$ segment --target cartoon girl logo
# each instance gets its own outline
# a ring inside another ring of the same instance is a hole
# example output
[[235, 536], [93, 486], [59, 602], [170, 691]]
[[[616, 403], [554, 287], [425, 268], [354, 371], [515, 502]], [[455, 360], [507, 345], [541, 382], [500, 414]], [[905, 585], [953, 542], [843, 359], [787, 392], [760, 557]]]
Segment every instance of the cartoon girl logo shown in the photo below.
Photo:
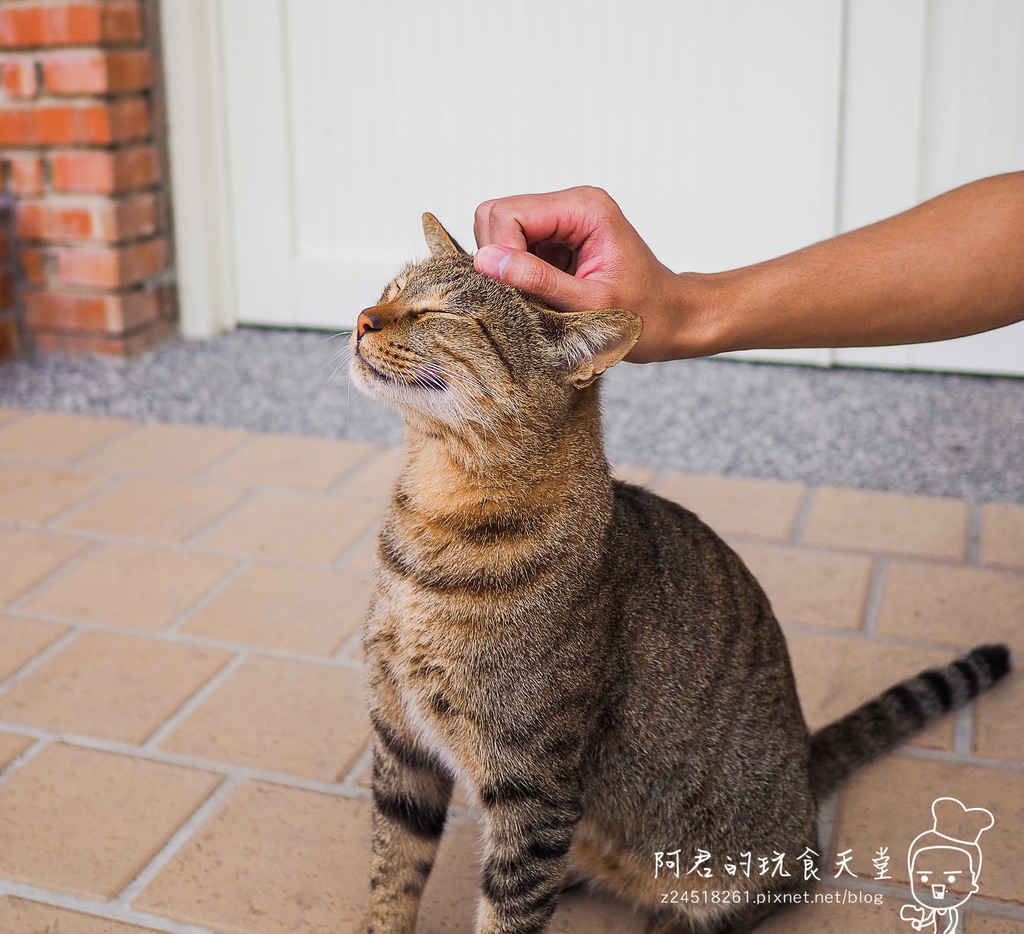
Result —
[[928, 931], [937, 934], [953, 934], [957, 928], [960, 907], [978, 890], [977, 882], [982, 863], [982, 852], [978, 844], [981, 834], [994, 825], [994, 816], [985, 808], [966, 808], [958, 799], [942, 797], [932, 803], [933, 827], [915, 837], [907, 854], [913, 896], [917, 905], [904, 905], [901, 909], [901, 919], [910, 921], [914, 931]]

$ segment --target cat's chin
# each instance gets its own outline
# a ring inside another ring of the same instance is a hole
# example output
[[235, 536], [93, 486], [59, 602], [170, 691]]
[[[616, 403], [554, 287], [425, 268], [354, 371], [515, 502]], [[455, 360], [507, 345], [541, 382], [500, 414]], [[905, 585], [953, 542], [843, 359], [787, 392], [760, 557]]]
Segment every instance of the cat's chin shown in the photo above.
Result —
[[350, 365], [350, 377], [357, 388], [365, 394], [389, 403], [394, 403], [395, 391], [401, 388], [397, 380], [377, 369], [364, 358], [360, 356], [354, 356]]
[[430, 382], [420, 381], [412, 383], [379, 369], [362, 355], [354, 355], [350, 365], [350, 375], [357, 388], [366, 394], [399, 408], [404, 404], [415, 404], [416, 397], [435, 396], [447, 388], [447, 383], [438, 377], [433, 377]]

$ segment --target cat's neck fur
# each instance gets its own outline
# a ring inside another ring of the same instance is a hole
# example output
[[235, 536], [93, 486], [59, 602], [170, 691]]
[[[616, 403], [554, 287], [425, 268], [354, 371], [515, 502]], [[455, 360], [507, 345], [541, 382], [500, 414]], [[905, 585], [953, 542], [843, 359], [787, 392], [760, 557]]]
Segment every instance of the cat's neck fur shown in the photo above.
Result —
[[432, 513], [478, 508], [486, 512], [553, 508], [568, 497], [590, 501], [605, 519], [610, 518], [611, 480], [603, 448], [597, 384], [576, 395], [571, 410], [561, 419], [517, 425], [501, 444], [481, 433], [457, 439], [448, 434], [407, 423], [406, 460], [398, 485], [405, 495], [425, 506], [430, 500]]

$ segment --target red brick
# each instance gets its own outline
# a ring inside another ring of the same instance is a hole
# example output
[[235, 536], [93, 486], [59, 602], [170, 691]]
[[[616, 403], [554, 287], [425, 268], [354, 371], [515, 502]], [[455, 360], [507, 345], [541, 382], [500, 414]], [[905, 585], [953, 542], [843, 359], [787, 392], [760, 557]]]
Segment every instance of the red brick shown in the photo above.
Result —
[[[10, 259], [11, 253], [11, 245], [9, 236], [5, 227], [0, 227], [0, 263], [5, 263]], [[6, 225], [7, 221], [5, 216], [6, 212], [0, 212], [0, 223]]]
[[6, 108], [0, 111], [0, 146], [26, 146], [34, 144], [37, 134], [36, 112], [33, 108]]
[[96, 223], [94, 209], [90, 206], [71, 202], [30, 201], [26, 200], [19, 203], [17, 207], [17, 231], [20, 238], [27, 240], [56, 240], [94, 238]]
[[148, 102], [142, 97], [132, 97], [117, 100], [107, 105], [107, 110], [110, 129], [110, 142], [118, 143], [143, 139], [151, 135], [151, 127]]
[[47, 53], [42, 56], [44, 84], [48, 92], [59, 95], [102, 94], [144, 90], [152, 86], [155, 74], [152, 56], [148, 50], [99, 51], [92, 49], [83, 49]]
[[0, 48], [20, 47], [42, 45], [46, 40], [45, 12], [43, 7], [6, 4], [0, 7]]
[[88, 248], [72, 247], [59, 249], [56, 254], [57, 275], [62, 285], [104, 289], [121, 288], [144, 281], [165, 269], [167, 258], [167, 243], [162, 237], [121, 247]]
[[8, 154], [6, 160], [8, 164], [7, 177], [8, 188], [14, 195], [30, 195], [42, 193], [44, 185], [43, 165], [41, 157], [35, 154]]
[[118, 241], [130, 238], [150, 235], [158, 231], [157, 197], [149, 192], [126, 197], [114, 203], [113, 219], [109, 219], [103, 214], [100, 219], [100, 236], [107, 240]]
[[101, 151], [54, 152], [51, 157], [52, 180], [54, 188], [58, 191], [112, 193], [148, 187], [159, 181], [161, 174], [156, 148], [152, 146], [136, 146], [111, 152]]
[[70, 2], [28, 5], [11, 3], [0, 6], [0, 47], [22, 47], [48, 45], [99, 44], [138, 42], [144, 37], [138, 0], [92, 0], [92, 2]]
[[31, 139], [21, 140], [22, 144], [53, 145], [81, 143], [103, 145], [137, 140], [149, 136], [148, 104], [141, 98], [129, 98], [121, 100], [84, 105], [68, 105], [43, 107], [34, 109], [34, 125]]
[[138, 0], [123, 0], [123, 2], [107, 2], [102, 5], [102, 40], [109, 43], [120, 42], [137, 42], [143, 39], [143, 24]]
[[27, 291], [24, 296], [26, 307], [25, 323], [29, 327], [53, 331], [101, 332], [111, 334], [124, 334], [156, 320], [160, 312], [160, 301], [155, 291], [136, 291], [111, 295], [91, 295], [57, 292]]
[[35, 248], [22, 248], [21, 253], [21, 263], [27, 279], [32, 285], [45, 286], [47, 277], [45, 256], [42, 250]]
[[39, 88], [34, 61], [28, 58], [22, 58], [5, 61], [2, 66], [2, 80], [4, 92], [11, 98], [33, 98], [38, 92]]
[[51, 242], [95, 240], [113, 243], [156, 233], [156, 196], [150, 193], [142, 193], [114, 199], [104, 197], [54, 196], [48, 199], [22, 200], [17, 206], [17, 232], [23, 240], [42, 240]]

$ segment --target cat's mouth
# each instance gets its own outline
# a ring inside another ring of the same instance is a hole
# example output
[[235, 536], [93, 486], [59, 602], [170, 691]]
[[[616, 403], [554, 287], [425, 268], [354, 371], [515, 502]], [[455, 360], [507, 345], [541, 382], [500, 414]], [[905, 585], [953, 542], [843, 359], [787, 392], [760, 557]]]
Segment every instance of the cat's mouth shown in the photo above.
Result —
[[352, 359], [361, 365], [362, 374], [373, 382], [387, 386], [412, 389], [417, 388], [437, 392], [442, 391], [448, 388], [448, 382], [439, 373], [435, 373], [427, 369], [418, 369], [408, 374], [404, 373], [400, 374], [382, 369], [379, 365], [375, 364], [359, 351], [358, 346]]

